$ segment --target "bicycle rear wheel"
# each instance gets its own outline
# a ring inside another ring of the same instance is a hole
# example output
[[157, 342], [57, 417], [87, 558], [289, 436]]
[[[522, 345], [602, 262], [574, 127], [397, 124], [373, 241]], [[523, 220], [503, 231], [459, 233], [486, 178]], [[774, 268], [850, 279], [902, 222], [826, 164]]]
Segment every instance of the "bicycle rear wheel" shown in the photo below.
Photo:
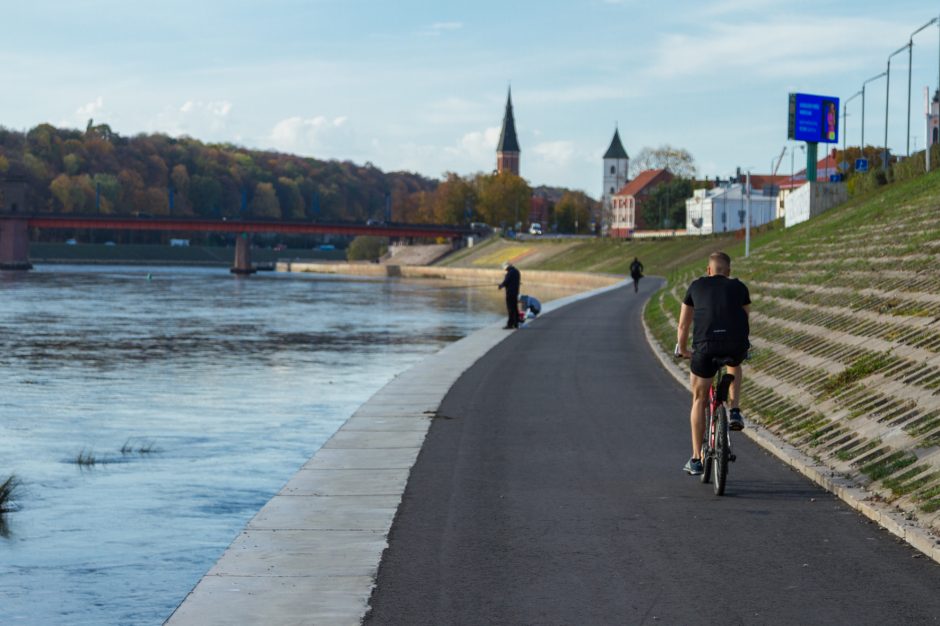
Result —
[[712, 443], [714, 440], [714, 421], [710, 413], [710, 408], [706, 405], [705, 412], [706, 423], [701, 454], [701, 459], [703, 466], [703, 472], [700, 479], [703, 484], [709, 483], [711, 479], [713, 462], [713, 454]]
[[725, 490], [730, 454], [728, 436], [728, 419], [727, 412], [724, 406], [720, 406], [717, 411], [714, 422], [715, 426], [713, 473], [714, 484], [713, 485], [714, 494], [718, 496], [722, 496]]

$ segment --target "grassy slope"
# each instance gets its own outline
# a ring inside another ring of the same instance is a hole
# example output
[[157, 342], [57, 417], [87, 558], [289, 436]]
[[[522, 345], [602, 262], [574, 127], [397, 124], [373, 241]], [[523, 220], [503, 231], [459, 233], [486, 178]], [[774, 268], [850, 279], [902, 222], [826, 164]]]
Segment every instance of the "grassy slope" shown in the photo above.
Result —
[[[882, 188], [799, 226], [763, 236], [750, 259], [735, 262], [734, 272], [750, 285], [753, 301], [752, 340], [755, 346], [745, 382], [744, 406], [752, 418], [841, 473], [852, 475], [884, 498], [940, 531], [940, 329], [935, 328], [940, 312], [940, 171], [927, 176]], [[672, 274], [669, 286], [652, 299], [645, 315], [655, 336], [667, 350], [675, 342], [675, 323], [683, 290], [699, 269], [689, 265]]]
[[[554, 240], [550, 239], [514, 241], [493, 238], [481, 245], [449, 256], [442, 264], [453, 266], [480, 267], [498, 267], [502, 262], [511, 260], [523, 269], [566, 271], [583, 271], [627, 275], [633, 258], [637, 257], [643, 262], [646, 274], [665, 276], [690, 263], [702, 265], [710, 252], [719, 249], [730, 250], [733, 255], [743, 253], [744, 243], [740, 232], [721, 235], [624, 242], [605, 239]], [[769, 227], [753, 232], [752, 243], [756, 248], [775, 229]]]

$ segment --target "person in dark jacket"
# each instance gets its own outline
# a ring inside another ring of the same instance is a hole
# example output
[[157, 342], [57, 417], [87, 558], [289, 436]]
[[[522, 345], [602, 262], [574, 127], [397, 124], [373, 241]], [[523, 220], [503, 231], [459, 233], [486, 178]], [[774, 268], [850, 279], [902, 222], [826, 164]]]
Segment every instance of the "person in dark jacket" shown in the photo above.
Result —
[[514, 267], [511, 263], [504, 263], [503, 268], [506, 272], [503, 281], [498, 285], [498, 289], [505, 289], [506, 306], [508, 315], [506, 329], [511, 329], [518, 328], [519, 324], [517, 303], [520, 289], [521, 277], [519, 270]]
[[643, 276], [643, 272], [644, 268], [642, 263], [638, 259], [636, 256], [630, 266], [631, 277], [633, 278], [634, 283], [634, 287], [635, 293], [638, 292], [638, 285], [640, 280]]

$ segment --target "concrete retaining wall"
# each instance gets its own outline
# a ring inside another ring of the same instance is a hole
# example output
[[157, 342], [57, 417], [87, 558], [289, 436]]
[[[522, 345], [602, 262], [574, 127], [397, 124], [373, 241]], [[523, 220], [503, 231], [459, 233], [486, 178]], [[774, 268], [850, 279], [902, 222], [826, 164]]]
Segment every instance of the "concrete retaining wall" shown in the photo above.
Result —
[[785, 226], [790, 227], [794, 225], [811, 219], [848, 200], [848, 193], [844, 183], [807, 183], [790, 193], [785, 200], [784, 206], [785, 214]]
[[[286, 272], [305, 272], [376, 277], [426, 278], [450, 280], [478, 284], [498, 284], [503, 280], [504, 272], [498, 269], [461, 268], [445, 267], [396, 265], [340, 263], [281, 262], [277, 264], [277, 271]], [[609, 286], [624, 280], [623, 276], [594, 274], [581, 272], [561, 272], [526, 270], [522, 272], [522, 284], [568, 287], [586, 290]]]

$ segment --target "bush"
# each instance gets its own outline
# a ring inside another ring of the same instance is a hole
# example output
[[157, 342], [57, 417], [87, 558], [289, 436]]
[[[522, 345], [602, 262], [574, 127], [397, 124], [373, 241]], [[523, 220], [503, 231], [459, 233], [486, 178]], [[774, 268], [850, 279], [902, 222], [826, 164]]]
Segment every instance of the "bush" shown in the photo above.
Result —
[[347, 259], [351, 261], [358, 260], [375, 260], [382, 256], [388, 250], [388, 238], [369, 236], [357, 236], [350, 244], [347, 249]]

